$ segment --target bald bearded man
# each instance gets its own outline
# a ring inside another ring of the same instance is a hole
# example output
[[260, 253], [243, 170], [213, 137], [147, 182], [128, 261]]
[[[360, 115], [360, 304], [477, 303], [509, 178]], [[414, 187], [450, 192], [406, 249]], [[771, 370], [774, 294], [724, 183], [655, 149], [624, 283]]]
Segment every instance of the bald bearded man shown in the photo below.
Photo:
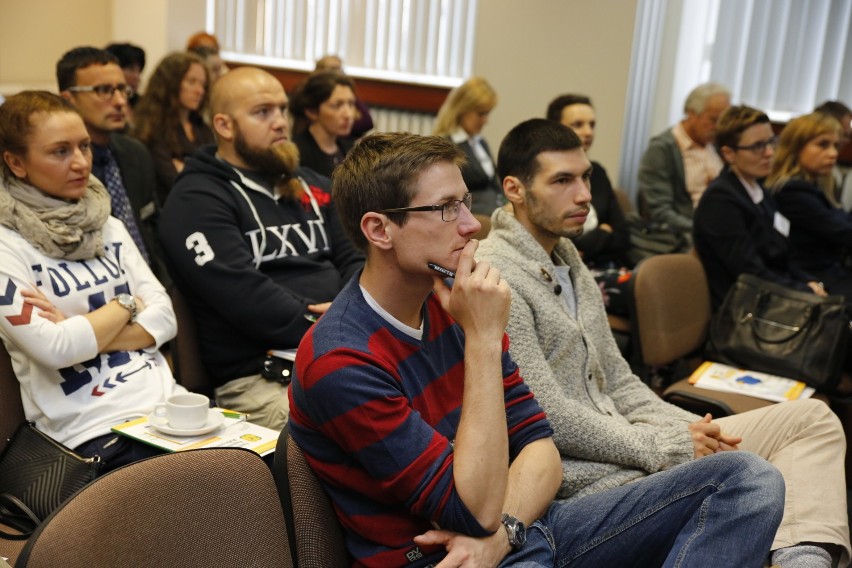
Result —
[[242, 67], [229, 72], [215, 83], [211, 94], [212, 124], [218, 145], [199, 150], [186, 164], [164, 207], [159, 232], [176, 285], [189, 303], [197, 325], [201, 353], [206, 370], [215, 383], [216, 402], [221, 406], [249, 414], [251, 421], [281, 430], [288, 416], [287, 391], [296, 348], [305, 332], [363, 263], [363, 257], [344, 234], [330, 199], [329, 180], [306, 168], [299, 167], [298, 151], [290, 139], [286, 113], [288, 100], [280, 81], [258, 68]]

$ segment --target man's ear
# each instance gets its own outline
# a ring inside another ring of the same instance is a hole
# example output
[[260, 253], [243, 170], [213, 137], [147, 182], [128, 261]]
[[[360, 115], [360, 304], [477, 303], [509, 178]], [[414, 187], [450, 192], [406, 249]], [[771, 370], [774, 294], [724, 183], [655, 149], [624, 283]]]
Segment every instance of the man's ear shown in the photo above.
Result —
[[212, 116], [212, 125], [215, 132], [219, 138], [229, 141], [233, 140], [234, 136], [233, 132], [233, 119], [226, 114], [218, 113]]
[[370, 245], [382, 250], [390, 250], [393, 246], [392, 232], [388, 230], [390, 223], [386, 215], [374, 212], [368, 212], [363, 215], [360, 225], [361, 230]]
[[74, 105], [74, 100], [72, 91], [64, 90], [59, 93], [59, 94], [62, 98]]
[[26, 169], [23, 162], [23, 159], [19, 156], [8, 151], [3, 151], [3, 158], [4, 161], [15, 176], [22, 179], [26, 177]]
[[515, 176], [506, 176], [503, 180], [503, 190], [507, 200], [514, 205], [516, 205], [524, 203], [525, 197], [525, 187], [521, 180]]

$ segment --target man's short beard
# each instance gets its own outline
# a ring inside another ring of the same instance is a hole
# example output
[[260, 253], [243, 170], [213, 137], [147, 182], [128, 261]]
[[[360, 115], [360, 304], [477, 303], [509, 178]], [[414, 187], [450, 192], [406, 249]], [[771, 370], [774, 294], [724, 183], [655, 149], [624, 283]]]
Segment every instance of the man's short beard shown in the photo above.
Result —
[[250, 147], [235, 124], [234, 141], [234, 148], [239, 157], [253, 170], [264, 176], [288, 179], [294, 177], [295, 172], [299, 165], [299, 152], [295, 144], [289, 140], [277, 143], [267, 148], [258, 150]]

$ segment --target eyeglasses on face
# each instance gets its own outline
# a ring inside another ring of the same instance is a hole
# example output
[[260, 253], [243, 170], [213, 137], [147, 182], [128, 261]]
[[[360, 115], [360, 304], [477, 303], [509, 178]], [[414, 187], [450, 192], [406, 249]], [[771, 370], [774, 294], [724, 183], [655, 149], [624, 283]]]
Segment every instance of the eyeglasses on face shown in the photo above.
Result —
[[134, 90], [130, 85], [124, 84], [110, 85], [112, 84], [99, 84], [101, 85], [89, 86], [77, 86], [69, 87], [67, 91], [74, 92], [93, 92], [100, 98], [106, 100], [112, 99], [116, 91], [120, 92], [128, 99], [133, 96]]
[[451, 200], [439, 205], [432, 205], [385, 209], [377, 212], [384, 214], [389, 213], [420, 212], [418, 211], [435, 211], [440, 210], [442, 221], [447, 222], [452, 222], [458, 218], [460, 210], [462, 204], [470, 211], [472, 203], [472, 194], [468, 191], [461, 200]]
[[767, 147], [776, 148], [778, 144], [778, 136], [773, 137], [765, 140], [759, 141], [749, 145], [745, 146], [736, 146], [735, 149], [740, 150], [750, 151], [756, 153], [763, 153]]

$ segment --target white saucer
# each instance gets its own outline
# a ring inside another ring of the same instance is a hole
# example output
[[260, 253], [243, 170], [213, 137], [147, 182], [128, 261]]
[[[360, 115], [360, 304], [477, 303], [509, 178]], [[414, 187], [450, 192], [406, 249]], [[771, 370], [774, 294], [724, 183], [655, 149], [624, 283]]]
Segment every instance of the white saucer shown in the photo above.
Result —
[[161, 432], [168, 435], [181, 436], [196, 436], [205, 434], [213, 431], [219, 428], [223, 423], [225, 418], [220, 410], [210, 409], [208, 413], [207, 421], [204, 426], [196, 429], [179, 429], [170, 427], [164, 417], [159, 417], [152, 414], [148, 416], [149, 423], [152, 427]]

